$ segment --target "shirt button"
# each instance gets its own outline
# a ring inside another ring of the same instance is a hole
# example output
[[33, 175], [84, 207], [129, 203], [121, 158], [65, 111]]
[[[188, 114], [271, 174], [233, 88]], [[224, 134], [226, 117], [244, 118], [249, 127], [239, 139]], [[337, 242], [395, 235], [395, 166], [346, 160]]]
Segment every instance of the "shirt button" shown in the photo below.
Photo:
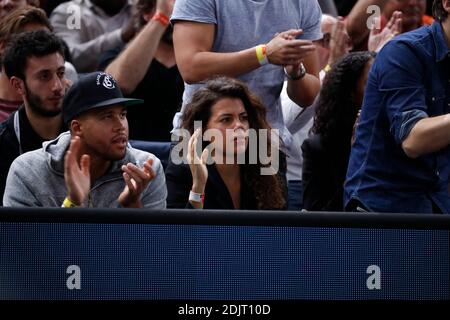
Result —
[[439, 176], [440, 176], [440, 174], [439, 170], [436, 170], [436, 175]]
[[435, 101], [435, 97], [432, 97], [431, 101], [432, 99], [433, 103]]

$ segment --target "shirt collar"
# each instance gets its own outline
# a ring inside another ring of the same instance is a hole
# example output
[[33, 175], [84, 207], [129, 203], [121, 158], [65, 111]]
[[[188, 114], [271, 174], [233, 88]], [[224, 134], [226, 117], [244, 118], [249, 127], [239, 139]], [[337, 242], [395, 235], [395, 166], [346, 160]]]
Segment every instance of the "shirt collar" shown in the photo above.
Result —
[[432, 24], [431, 28], [432, 34], [434, 40], [436, 52], [436, 62], [438, 62], [442, 61], [447, 58], [450, 54], [450, 50], [447, 43], [441, 23], [436, 21]]

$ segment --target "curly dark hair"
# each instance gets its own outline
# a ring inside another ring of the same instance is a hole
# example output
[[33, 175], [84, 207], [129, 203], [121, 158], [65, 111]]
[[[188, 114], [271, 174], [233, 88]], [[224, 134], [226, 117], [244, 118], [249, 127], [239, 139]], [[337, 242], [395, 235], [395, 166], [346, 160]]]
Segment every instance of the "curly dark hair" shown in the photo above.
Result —
[[354, 52], [345, 56], [338, 61], [329, 72], [324, 79], [317, 106], [312, 132], [316, 134], [320, 134], [323, 144], [327, 146], [334, 145], [346, 145], [348, 141], [349, 149], [354, 125], [360, 107], [355, 101], [355, 93], [358, 82], [368, 62], [375, 57], [376, 54], [372, 52]]
[[[258, 131], [260, 129], [267, 129], [267, 144], [269, 152], [271, 144], [270, 135], [271, 128], [266, 118], [266, 108], [258, 97], [248, 89], [244, 83], [238, 80], [226, 77], [216, 77], [206, 82], [206, 86], [200, 89], [194, 93], [191, 103], [186, 106], [186, 111], [183, 116], [182, 124], [182, 128], [186, 129], [192, 134], [194, 131], [194, 121], [201, 121], [204, 131], [211, 116], [211, 110], [214, 104], [223, 98], [236, 98], [241, 100], [248, 115], [249, 127]], [[257, 164], [245, 164], [241, 165], [241, 171], [243, 187], [253, 191], [254, 196], [256, 200], [257, 209], [270, 210], [277, 210], [284, 209], [286, 206], [283, 184], [281, 178], [277, 175], [260, 175], [261, 168], [265, 167], [258, 158]], [[258, 133], [257, 137], [258, 141], [254, 142], [259, 148], [259, 139], [261, 138]], [[246, 159], [249, 159], [249, 149], [247, 148], [246, 155]]]

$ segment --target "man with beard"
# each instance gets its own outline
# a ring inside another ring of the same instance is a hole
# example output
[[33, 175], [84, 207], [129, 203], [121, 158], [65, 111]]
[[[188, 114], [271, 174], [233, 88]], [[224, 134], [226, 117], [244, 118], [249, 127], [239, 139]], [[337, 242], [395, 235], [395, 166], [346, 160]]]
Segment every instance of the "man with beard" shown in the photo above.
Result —
[[[3, 54], [10, 41], [18, 34], [29, 31], [45, 30], [49, 32], [52, 32], [52, 27], [45, 13], [42, 9], [30, 6], [27, 6], [17, 9], [2, 20], [2, 24], [0, 24], [0, 62]], [[0, 123], [5, 120], [22, 105], [23, 101], [20, 95], [11, 85], [10, 80], [4, 71], [2, 66], [0, 66]], [[73, 82], [77, 79], [77, 74], [73, 65], [67, 61], [67, 49], [65, 49], [66, 58], [65, 65], [65, 75], [67, 79]]]
[[45, 143], [42, 148], [18, 157], [13, 163], [9, 172], [4, 197], [4, 206], [73, 207], [103, 207], [112, 208], [116, 207], [162, 209], [166, 207], [167, 190], [162, 166], [160, 160], [152, 154], [131, 148], [128, 144], [127, 106], [142, 103], [142, 100], [125, 98], [112, 75], [100, 72], [96, 72], [82, 76], [68, 91], [63, 103], [63, 119], [71, 131], [61, 134], [57, 139]]
[[61, 107], [66, 86], [64, 59], [64, 48], [61, 40], [54, 35], [46, 31], [37, 31], [24, 33], [10, 43], [3, 57], [3, 64], [5, 72], [10, 79], [11, 85], [23, 99], [23, 105], [5, 121], [0, 124], [0, 201], [3, 197], [7, 174], [13, 160], [23, 153], [40, 148], [44, 141], [56, 138], [62, 131]]
[[105, 51], [126, 43], [134, 37], [136, 30], [132, 16], [132, 0], [73, 0], [61, 4], [55, 8], [50, 17], [50, 21], [54, 28], [54, 32], [64, 40], [69, 47], [73, 62], [78, 72], [82, 73], [91, 72], [98, 70], [98, 64], [101, 54]]
[[172, 13], [174, 0], [138, 0], [136, 6], [136, 17], [141, 30], [132, 42], [120, 53], [121, 48], [108, 52], [100, 66], [107, 66], [106, 71], [114, 76], [117, 80], [121, 89], [126, 96], [145, 100], [145, 107], [130, 109], [128, 115], [130, 126], [130, 139], [157, 141], [171, 141], [172, 118], [181, 106], [184, 84], [176, 64], [172, 38], [172, 29], [168, 18]]

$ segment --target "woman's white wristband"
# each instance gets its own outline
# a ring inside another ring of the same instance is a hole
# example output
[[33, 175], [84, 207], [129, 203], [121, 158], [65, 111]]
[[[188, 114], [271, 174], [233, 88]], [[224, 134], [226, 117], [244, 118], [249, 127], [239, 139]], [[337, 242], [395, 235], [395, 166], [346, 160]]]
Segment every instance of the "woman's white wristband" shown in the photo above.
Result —
[[191, 190], [189, 196], [189, 201], [197, 202], [199, 203], [203, 203], [203, 194], [197, 193], [196, 193]]

